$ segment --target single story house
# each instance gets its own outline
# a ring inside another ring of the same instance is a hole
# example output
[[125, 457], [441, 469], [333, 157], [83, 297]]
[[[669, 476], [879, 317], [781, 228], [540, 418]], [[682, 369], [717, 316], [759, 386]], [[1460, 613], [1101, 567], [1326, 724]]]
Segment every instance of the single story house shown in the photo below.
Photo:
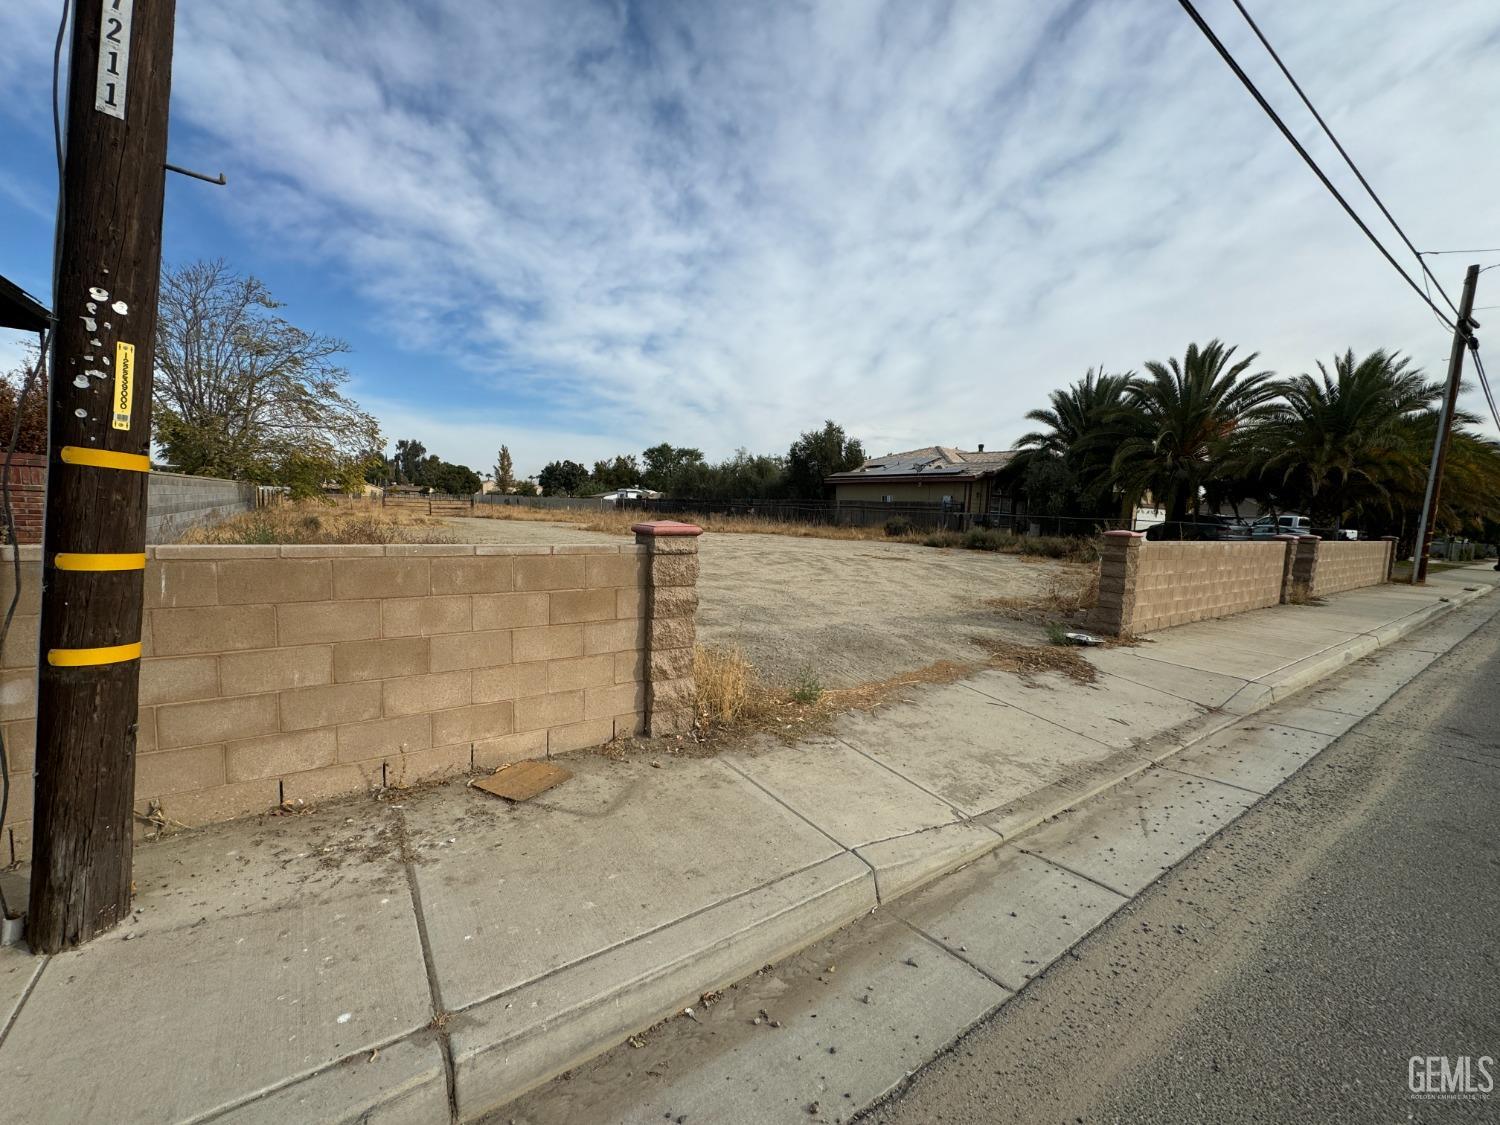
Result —
[[1024, 515], [1025, 507], [1018, 483], [1008, 479], [1004, 471], [1019, 451], [1013, 450], [986, 452], [982, 444], [973, 452], [950, 447], [932, 446], [869, 459], [856, 470], [832, 474], [825, 478], [839, 502], [934, 505], [981, 519], [987, 517], [1011, 518]]

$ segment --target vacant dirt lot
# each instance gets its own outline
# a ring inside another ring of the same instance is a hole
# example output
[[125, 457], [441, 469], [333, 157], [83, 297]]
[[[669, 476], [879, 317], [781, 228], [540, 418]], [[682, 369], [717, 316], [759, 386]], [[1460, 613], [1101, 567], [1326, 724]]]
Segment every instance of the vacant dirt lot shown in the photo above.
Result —
[[[1050, 591], [1079, 584], [1089, 569], [1078, 565], [974, 551], [933, 549], [914, 545], [761, 535], [705, 534], [701, 540], [699, 636], [703, 644], [738, 645], [764, 676], [788, 682], [807, 669], [824, 687], [845, 687], [895, 676], [943, 660], [983, 660], [985, 653], [970, 638], [985, 635], [1035, 643], [1045, 637], [1041, 625], [1022, 623], [986, 605], [991, 598], [1044, 598]], [[486, 519], [449, 520], [460, 541], [498, 543], [620, 542], [620, 538], [560, 524]]]

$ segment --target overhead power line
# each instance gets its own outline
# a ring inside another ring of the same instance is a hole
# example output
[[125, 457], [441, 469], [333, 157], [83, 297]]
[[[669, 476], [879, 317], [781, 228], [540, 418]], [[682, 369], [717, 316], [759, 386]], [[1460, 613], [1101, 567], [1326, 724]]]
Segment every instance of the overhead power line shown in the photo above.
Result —
[[1445, 326], [1452, 328], [1454, 324], [1427, 295], [1407, 271], [1401, 266], [1334, 185], [1258, 89], [1199, 13], [1191, 0], [1178, 0], [1181, 6], [1254, 98], [1266, 115], [1274, 122], [1285, 138], [1364, 234], [1401, 276], [1417, 296], [1436, 313]]
[[1459, 254], [1494, 253], [1500, 253], [1500, 247], [1495, 248], [1465, 249], [1430, 250], [1422, 251], [1419, 253], [1430, 256], [1436, 255]]
[[1457, 308], [1442, 287], [1438, 279], [1426, 266], [1421, 254], [1370, 184], [1254, 20], [1240, 0], [1231, 0], [1335, 148], [1389, 223], [1416, 258], [1420, 267], [1453, 311], [1457, 314]]
[[1480, 384], [1490, 409], [1491, 415], [1498, 430], [1500, 430], [1500, 414], [1493, 391], [1488, 382], [1487, 376], [1480, 353], [1478, 340], [1471, 335], [1468, 341], [1469, 348], [1474, 361]]

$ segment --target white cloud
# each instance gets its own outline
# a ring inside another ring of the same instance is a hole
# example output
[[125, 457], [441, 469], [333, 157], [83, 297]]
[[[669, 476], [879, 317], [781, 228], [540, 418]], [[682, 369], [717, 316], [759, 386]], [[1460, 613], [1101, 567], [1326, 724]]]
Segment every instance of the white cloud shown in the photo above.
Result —
[[[1215, 335], [1261, 351], [1267, 366], [1294, 373], [1344, 347], [1407, 349], [1436, 377], [1447, 355], [1445, 335], [1326, 195], [1175, 6], [1158, 2], [753, 5], [370, 2], [353, 5], [202, 3], [180, 6], [174, 114], [205, 132], [231, 171], [234, 221], [297, 260], [336, 270], [380, 312], [394, 342], [447, 355], [476, 376], [485, 411], [542, 416], [530, 434], [476, 420], [473, 402], [415, 405], [388, 383], [376, 404], [390, 433], [419, 432], [448, 455], [484, 466], [504, 439], [530, 471], [551, 457], [601, 455], [670, 438], [721, 455], [740, 445], [773, 451], [824, 417], [838, 418], [877, 450], [933, 442], [1002, 445], [1024, 429], [1023, 413], [1092, 363], [1122, 370]], [[1471, 109], [1500, 101], [1500, 10], [1479, 2], [1298, 4], [1257, 4], [1262, 25], [1419, 244], [1500, 245], [1493, 191], [1500, 155]], [[1202, 8], [1331, 172], [1337, 163], [1225, 0]], [[1458, 259], [1442, 258], [1443, 278], [1456, 297]]]

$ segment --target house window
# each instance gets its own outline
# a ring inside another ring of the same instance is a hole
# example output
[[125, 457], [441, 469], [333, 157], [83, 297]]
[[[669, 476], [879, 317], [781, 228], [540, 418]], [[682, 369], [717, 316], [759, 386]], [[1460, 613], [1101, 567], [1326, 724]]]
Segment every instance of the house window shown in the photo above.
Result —
[[951, 505], [953, 499], [951, 495], [944, 495], [942, 498], [942, 503], [946, 505]]
[[881, 496], [881, 501], [885, 503], [890, 503], [894, 502], [894, 495], [886, 494]]

